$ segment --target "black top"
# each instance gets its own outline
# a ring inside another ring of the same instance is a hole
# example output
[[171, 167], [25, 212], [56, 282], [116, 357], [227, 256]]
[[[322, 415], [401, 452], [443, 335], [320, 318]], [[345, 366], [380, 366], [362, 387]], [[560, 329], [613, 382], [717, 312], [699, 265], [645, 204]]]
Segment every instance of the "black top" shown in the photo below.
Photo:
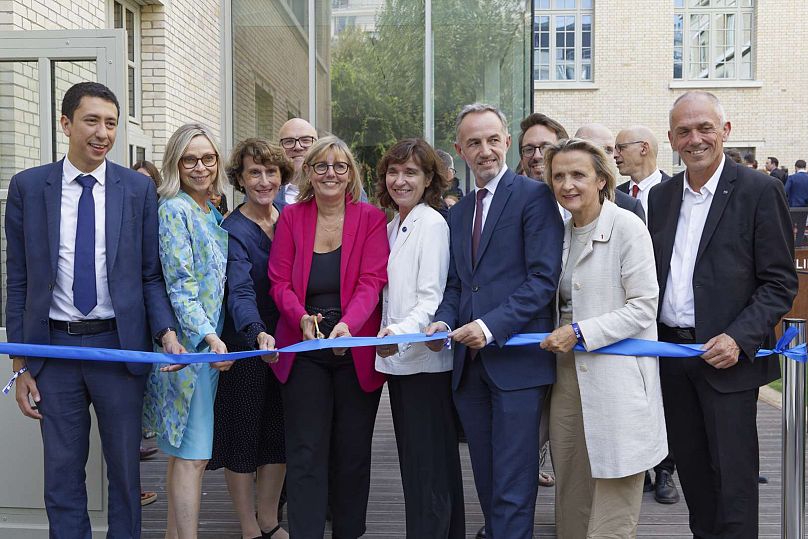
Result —
[[[229, 233], [226, 294], [225, 299], [226, 311], [222, 339], [229, 347], [234, 346], [251, 349], [255, 349], [255, 338], [259, 332], [266, 331], [273, 334], [280, 314], [269, 294], [270, 284], [267, 271], [271, 242], [261, 227], [243, 214], [239, 205], [223, 222], [222, 227]], [[279, 211], [282, 205], [274, 204]]]
[[311, 268], [306, 295], [306, 306], [326, 308], [339, 308], [341, 304], [340, 299], [340, 276], [341, 246], [333, 251], [326, 253], [313, 253]]

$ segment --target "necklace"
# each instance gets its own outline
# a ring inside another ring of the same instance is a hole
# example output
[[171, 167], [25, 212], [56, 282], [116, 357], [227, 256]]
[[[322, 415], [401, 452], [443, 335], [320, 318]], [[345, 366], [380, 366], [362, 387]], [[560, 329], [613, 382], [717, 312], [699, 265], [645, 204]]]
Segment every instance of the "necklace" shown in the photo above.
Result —
[[318, 216], [318, 224], [321, 228], [327, 232], [331, 233], [336, 232], [342, 227], [344, 217], [340, 217], [337, 221], [336, 225], [326, 226], [324, 219]]

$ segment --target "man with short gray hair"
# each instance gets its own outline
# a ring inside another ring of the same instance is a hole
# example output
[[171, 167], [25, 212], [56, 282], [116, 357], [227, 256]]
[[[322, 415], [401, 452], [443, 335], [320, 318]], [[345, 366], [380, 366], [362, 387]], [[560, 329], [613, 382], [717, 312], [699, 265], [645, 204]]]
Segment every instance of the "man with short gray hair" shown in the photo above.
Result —
[[[464, 107], [458, 116], [455, 148], [475, 177], [475, 196], [466, 196], [450, 210], [451, 262], [443, 299], [426, 333], [449, 330], [454, 344], [453, 390], [455, 403], [468, 440], [476, 488], [486, 525], [476, 536], [499, 539], [532, 539], [538, 481], [539, 427], [543, 398], [555, 377], [555, 355], [534, 348], [504, 347], [514, 333], [552, 332], [554, 317], [552, 307], [560, 274], [563, 227], [552, 192], [547, 185], [513, 173], [504, 162], [511, 141], [505, 117], [498, 108], [478, 103]], [[436, 351], [443, 347], [443, 341], [428, 343]]]
[[649, 230], [653, 241], [659, 288], [658, 328], [660, 341], [691, 344], [703, 342], [701, 359], [660, 358], [660, 375], [669, 443], [676, 459], [680, 481], [689, 511], [689, 526], [695, 538], [758, 538], [758, 487], [759, 451], [756, 421], [758, 388], [780, 377], [777, 356], [755, 358], [758, 349], [774, 347], [774, 327], [792, 305], [798, 284], [793, 258], [792, 226], [782, 182], [727, 159], [722, 148], [732, 129], [717, 98], [708, 92], [690, 91], [678, 98], [670, 111], [669, 141], [686, 165], [685, 171], [654, 187], [649, 194]]

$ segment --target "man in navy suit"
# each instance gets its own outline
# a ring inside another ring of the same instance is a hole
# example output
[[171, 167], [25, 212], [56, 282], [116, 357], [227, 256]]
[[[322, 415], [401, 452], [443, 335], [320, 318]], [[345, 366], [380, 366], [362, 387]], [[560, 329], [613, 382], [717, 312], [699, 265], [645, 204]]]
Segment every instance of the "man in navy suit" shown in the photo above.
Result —
[[[504, 162], [511, 140], [504, 115], [493, 106], [478, 103], [463, 107], [456, 122], [456, 152], [467, 162], [475, 178], [475, 189], [449, 210], [451, 258], [444, 298], [426, 334], [449, 329], [454, 344], [453, 395], [468, 441], [476, 487], [485, 519], [485, 537], [497, 539], [531, 539], [538, 482], [539, 424], [543, 398], [555, 375], [555, 355], [534, 348], [504, 347], [507, 340], [518, 332], [552, 332], [554, 318], [552, 308], [560, 273], [563, 227], [552, 192], [546, 184], [512, 173]], [[439, 350], [444, 344], [438, 340], [429, 346]]]
[[[808, 174], [806, 171], [806, 160], [799, 159], [795, 163], [795, 173], [789, 176], [785, 184], [785, 190], [790, 208], [799, 208], [808, 207]], [[792, 214], [796, 225], [796, 238], [795, 247], [802, 247], [805, 243], [806, 214], [802, 212], [795, 212]]]
[[[155, 340], [171, 353], [184, 352], [172, 327], [174, 319], [162, 276], [158, 253], [157, 196], [150, 178], [105, 160], [115, 140], [120, 110], [115, 95], [102, 84], [85, 82], [73, 86], [64, 95], [60, 124], [70, 143], [66, 158], [58, 162], [22, 171], [13, 177], [9, 186], [5, 223], [7, 243], [7, 336], [9, 342], [145, 350], [150, 351]], [[44, 493], [51, 538], [91, 538], [91, 528], [87, 510], [85, 467], [88, 456], [90, 423], [89, 403], [93, 404], [99, 425], [103, 452], [108, 470], [108, 538], [140, 538], [139, 449], [143, 392], [150, 365], [144, 364], [14, 357], [14, 371], [28, 370], [17, 379], [16, 400], [23, 414], [40, 421], [44, 452]]]

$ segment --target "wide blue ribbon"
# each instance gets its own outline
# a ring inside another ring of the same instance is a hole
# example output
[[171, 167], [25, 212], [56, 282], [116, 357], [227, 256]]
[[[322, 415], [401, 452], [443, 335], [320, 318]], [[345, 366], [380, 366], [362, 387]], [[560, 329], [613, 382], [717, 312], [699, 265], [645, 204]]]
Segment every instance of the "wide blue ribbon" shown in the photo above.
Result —
[[[100, 361], [114, 361], [138, 363], [162, 363], [185, 364], [235, 360], [267, 355], [268, 351], [260, 350], [233, 352], [225, 354], [203, 353], [174, 354], [101, 348], [10, 343], [0, 343], [0, 353], [15, 356]], [[277, 352], [291, 352], [295, 353], [335, 348], [349, 348], [424, 342], [445, 339], [449, 336], [445, 331], [428, 336], [423, 333], [392, 335], [381, 337], [340, 337], [332, 339], [319, 339], [303, 341], [277, 350]], [[702, 344], [679, 344], [639, 339], [627, 339], [589, 352], [603, 354], [629, 356], [653, 356], [687, 358], [698, 357], [703, 353]], [[808, 358], [805, 343], [789, 349], [788, 344], [796, 337], [798, 329], [789, 327], [773, 349], [760, 349], [755, 357], [762, 357], [779, 354], [798, 362], [806, 362]], [[527, 346], [540, 344], [550, 333], [516, 334], [507, 341], [506, 346]], [[579, 351], [587, 351], [580, 343], [574, 348]]]

